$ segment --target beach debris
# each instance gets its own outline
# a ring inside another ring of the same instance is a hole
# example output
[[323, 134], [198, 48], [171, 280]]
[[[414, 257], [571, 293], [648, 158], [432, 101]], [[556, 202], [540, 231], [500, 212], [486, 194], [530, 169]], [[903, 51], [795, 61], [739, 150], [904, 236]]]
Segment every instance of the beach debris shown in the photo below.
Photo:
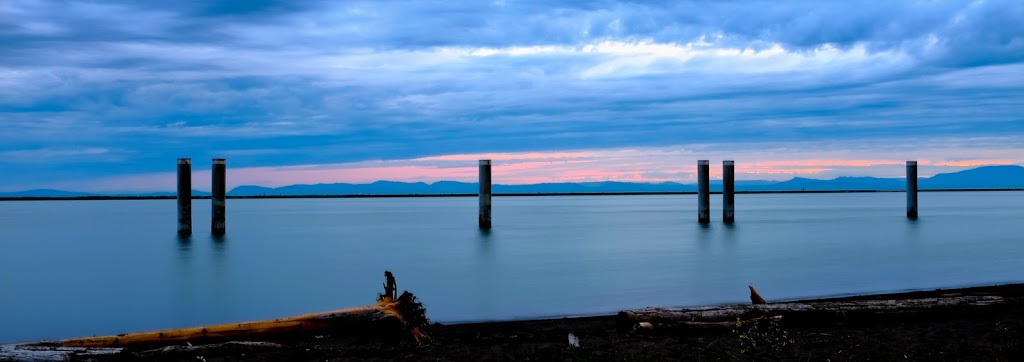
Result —
[[961, 310], [965, 308], [997, 308], [1007, 302], [1002, 296], [957, 296], [953, 297], [903, 299], [853, 300], [832, 300], [776, 303], [756, 305], [742, 304], [694, 308], [649, 308], [622, 311], [617, 314], [617, 324], [620, 330], [627, 330], [642, 322], [649, 322], [657, 325], [659, 329], [688, 329], [692, 330], [724, 328], [733, 328], [737, 322], [743, 323], [763, 319], [777, 320], [783, 318], [789, 323], [811, 325], [826, 325], [857, 320], [885, 319], [890, 320], [902, 317], [912, 318], [927, 314], [943, 315], [955, 310]]
[[198, 345], [189, 344], [184, 346], [180, 345], [175, 345], [133, 353], [138, 356], [147, 356], [159, 354], [190, 352], [197, 352], [228, 347], [255, 348], [282, 348], [282, 345], [277, 343], [256, 341], [228, 341], [230, 342], [212, 344]]
[[136, 346], [155, 347], [189, 343], [194, 345], [224, 342], [234, 340], [300, 333], [315, 333], [319, 331], [330, 331], [340, 334], [373, 334], [398, 337], [407, 329], [402, 316], [397, 310], [399, 303], [393, 302], [381, 302], [374, 305], [268, 320], [225, 324], [106, 336], [67, 339], [51, 343], [64, 347], [115, 347]]
[[427, 332], [430, 322], [426, 315], [426, 310], [422, 303], [418, 301], [417, 297], [408, 291], [404, 291], [397, 299], [395, 303], [394, 308], [401, 317], [406, 328], [413, 340], [418, 344], [433, 341]]
[[[187, 346], [226, 342], [241, 339], [264, 338], [271, 336], [293, 335], [297, 333], [314, 335], [327, 330], [333, 335], [371, 335], [387, 339], [410, 340], [419, 343], [432, 340], [426, 330], [430, 324], [424, 306], [412, 293], [405, 291], [395, 298], [397, 284], [392, 273], [386, 271], [385, 293], [391, 296], [379, 295], [378, 302], [372, 305], [270, 320], [214, 325], [95, 337], [76, 338], [57, 341], [45, 341], [18, 346], [18, 354], [30, 347], [56, 351], [68, 347], [83, 347], [89, 350], [127, 346], [156, 348], [162, 346], [187, 344]], [[70, 353], [86, 353], [86, 350], [60, 350], [66, 355]]]
[[27, 361], [66, 361], [80, 358], [85, 359], [108, 355], [114, 355], [122, 352], [122, 348], [95, 348], [73, 347], [65, 347], [46, 345], [16, 344], [18, 345], [0, 345], [0, 360]]
[[752, 304], [767, 304], [767, 303], [763, 297], [756, 291], [752, 285], [748, 285], [748, 287], [750, 291], [750, 297]]
[[580, 341], [578, 337], [573, 333], [570, 332], [568, 335], [568, 340], [570, 347], [576, 348], [580, 348]]
[[654, 329], [654, 325], [652, 323], [648, 322], [642, 322], [635, 324], [633, 330], [646, 329]]
[[393, 274], [389, 271], [385, 271], [384, 274], [386, 280], [384, 284], [384, 293], [378, 295], [378, 302], [383, 301], [386, 297], [392, 301], [396, 301], [398, 299], [397, 288], [397, 283]]

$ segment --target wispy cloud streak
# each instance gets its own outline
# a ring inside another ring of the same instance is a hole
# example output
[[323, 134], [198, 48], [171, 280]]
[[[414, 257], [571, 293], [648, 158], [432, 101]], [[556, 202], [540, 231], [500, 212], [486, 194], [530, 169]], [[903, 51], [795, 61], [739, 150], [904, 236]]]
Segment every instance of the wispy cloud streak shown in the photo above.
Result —
[[[411, 159], [270, 167], [229, 167], [229, 187], [252, 185], [275, 187], [297, 184], [342, 183], [369, 183], [380, 180], [415, 182], [457, 181], [477, 182], [477, 159], [493, 159], [494, 182], [504, 184], [525, 184], [559, 182], [621, 181], [626, 182], [669, 182], [696, 183], [696, 159], [713, 159], [712, 178], [721, 178], [720, 161], [724, 159], [736, 160], [737, 180], [784, 180], [794, 177], [826, 179], [841, 176], [903, 177], [905, 159], [886, 159], [888, 152], [796, 151], [770, 144], [756, 149], [726, 150], [720, 145], [699, 145], [687, 148], [677, 147], [607, 150], [579, 150], [571, 152], [542, 152], [444, 155]], [[938, 173], [951, 172], [984, 165], [1024, 164], [1024, 152], [1016, 151], [997, 152], [972, 150], [968, 148], [919, 150], [943, 158], [919, 159], [921, 177], [928, 177]], [[104, 178], [87, 182], [66, 183], [55, 186], [107, 192], [146, 191], [165, 191], [172, 188], [175, 176], [171, 171], [151, 174]], [[197, 189], [208, 190], [210, 172], [197, 165], [193, 174], [193, 184]], [[997, 154], [1014, 159], [986, 158]]]

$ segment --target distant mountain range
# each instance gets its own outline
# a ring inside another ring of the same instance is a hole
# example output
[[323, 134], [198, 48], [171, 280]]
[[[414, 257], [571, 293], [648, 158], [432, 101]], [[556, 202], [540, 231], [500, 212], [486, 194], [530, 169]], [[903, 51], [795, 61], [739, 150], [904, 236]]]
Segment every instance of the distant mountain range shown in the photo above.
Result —
[[[46, 189], [35, 189], [26, 191], [10, 192], [0, 192], [0, 198], [67, 198], [90, 197], [177, 197], [177, 192], [128, 193], [123, 193], [103, 194]], [[210, 192], [196, 190], [192, 190], [192, 196], [211, 196]]]
[[[441, 181], [429, 184], [420, 182], [377, 181], [369, 184], [353, 184], [343, 183], [304, 185], [293, 185], [275, 188], [256, 186], [239, 186], [229, 191], [228, 196], [290, 196], [313, 195], [394, 195], [417, 194], [474, 194], [478, 192], [478, 184], [452, 181]], [[581, 193], [666, 192], [695, 192], [698, 185], [671, 182], [655, 183], [608, 182], [550, 183], [519, 185], [494, 184], [491, 190], [496, 194]], [[929, 178], [919, 178], [919, 189], [1024, 189], [1024, 167], [1013, 165], [1000, 166], [986, 166], [952, 173], [938, 174]], [[736, 181], [736, 191], [823, 191], [868, 190], [892, 191], [905, 189], [905, 178], [841, 177], [829, 180], [820, 180], [797, 177], [786, 181]], [[3, 198], [30, 197], [52, 197], [56, 198], [102, 196], [176, 196], [175, 192], [107, 195], [42, 189], [0, 194]], [[718, 180], [711, 180], [711, 191], [720, 191], [722, 182]], [[193, 190], [194, 196], [209, 196], [208, 192]]]

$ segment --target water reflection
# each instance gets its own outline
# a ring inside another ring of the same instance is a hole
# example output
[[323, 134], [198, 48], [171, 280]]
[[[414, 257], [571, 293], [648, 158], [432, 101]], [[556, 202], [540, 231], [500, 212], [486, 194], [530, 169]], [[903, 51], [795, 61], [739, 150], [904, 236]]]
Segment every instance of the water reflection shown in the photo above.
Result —
[[497, 264], [495, 260], [495, 242], [493, 233], [491, 229], [479, 229], [476, 235], [476, 242], [478, 253], [472, 275], [475, 294], [474, 299], [478, 301], [483, 301], [477, 307], [489, 314], [497, 306], [492, 302], [499, 294], [495, 288], [496, 272]]
[[177, 255], [179, 260], [186, 260], [190, 259], [191, 251], [191, 245], [192, 243], [191, 236], [186, 236], [178, 235], [176, 239], [177, 239]]
[[726, 250], [730, 251], [734, 250], [738, 240], [737, 235], [738, 234], [737, 227], [735, 223], [723, 223], [722, 232], [723, 245], [724, 245]]
[[921, 219], [917, 218], [907, 218], [904, 224], [904, 236], [905, 240], [917, 242], [921, 232], [920, 228], [922, 223]]
[[695, 229], [695, 237], [697, 241], [698, 246], [701, 252], [707, 252], [712, 241], [713, 237], [710, 224], [697, 223], [698, 225]]
[[228, 238], [223, 235], [218, 236], [211, 236], [211, 242], [213, 254], [213, 260], [215, 268], [219, 271], [224, 269], [225, 260], [227, 257], [227, 244]]
[[[1024, 219], [1024, 192], [1007, 193], [928, 193], [929, 209], [918, 220], [905, 219], [901, 194], [747, 195], [736, 224], [723, 224], [718, 213], [710, 225], [698, 224], [692, 203], [662, 197], [516, 198], [502, 201], [503, 223], [490, 230], [478, 230], [469, 198], [405, 199], [294, 199], [240, 200], [232, 210], [234, 227], [227, 238], [211, 238], [206, 229], [187, 237], [176, 237], [167, 210], [174, 200], [147, 202], [28, 202], [36, 211], [2, 220], [5, 248], [0, 257], [0, 343], [157, 329], [282, 316], [339, 307], [365, 305], [366, 295], [379, 290], [379, 265], [398, 264], [410, 280], [399, 285], [423, 295], [434, 321], [445, 322], [614, 312], [622, 308], [711, 304], [748, 301], [744, 288], [750, 282], [778, 299], [1020, 281], [1024, 244], [1020, 242], [1019, 221]], [[39, 230], [33, 225], [49, 215], [62, 220], [62, 227]], [[14, 297], [2, 292], [16, 287], [36, 291]], [[67, 295], [77, 295], [74, 308], [60, 308]], [[123, 212], [124, 217], [96, 220], [93, 215]], [[63, 288], [44, 288], [56, 278], [67, 281]], [[196, 220], [207, 220], [206, 207], [197, 207]], [[38, 323], [57, 318], [62, 323]]]
[[210, 309], [215, 315], [227, 316], [232, 314], [232, 302], [233, 288], [228, 271], [228, 237], [225, 235], [211, 235], [210, 240], [212, 255], [212, 266], [210, 269], [211, 276], [207, 276], [212, 283], [205, 283], [201, 286], [204, 293], [211, 300], [207, 302]]
[[193, 241], [191, 236], [182, 236], [178, 235], [176, 246], [177, 251], [176, 255], [176, 270], [171, 279], [175, 291], [173, 294], [175, 301], [172, 305], [174, 307], [167, 313], [173, 316], [174, 320], [185, 321], [192, 321], [195, 317], [193, 310], [197, 304], [194, 299], [194, 291], [192, 283], [193, 275]]

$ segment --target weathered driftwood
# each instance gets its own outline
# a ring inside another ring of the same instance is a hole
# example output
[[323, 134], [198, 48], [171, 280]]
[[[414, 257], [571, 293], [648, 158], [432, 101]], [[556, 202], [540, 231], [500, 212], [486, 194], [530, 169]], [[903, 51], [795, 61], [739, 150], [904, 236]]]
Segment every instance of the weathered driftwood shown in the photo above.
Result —
[[197, 345], [176, 345], [168, 346], [136, 353], [137, 356], [148, 356], [172, 353], [183, 353], [200, 352], [208, 350], [219, 349], [228, 347], [273, 349], [282, 348], [281, 344], [269, 342], [239, 341], [231, 341], [222, 343]]
[[242, 338], [263, 337], [291, 333], [330, 330], [342, 332], [365, 333], [371, 332], [378, 333], [394, 332], [398, 336], [405, 328], [402, 319], [387, 303], [378, 303], [378, 305], [345, 309], [322, 313], [317, 313], [270, 320], [216, 325], [106, 336], [79, 338], [50, 342], [42, 342], [37, 345], [54, 345], [64, 347], [118, 347], [148, 345], [163, 345], [188, 342], [199, 344]]
[[121, 352], [123, 348], [96, 348], [74, 347], [56, 347], [24, 345], [0, 345], [0, 361], [66, 361], [75, 358], [87, 358], [105, 355], [113, 355]]
[[767, 304], [766, 300], [761, 296], [759, 294], [754, 288], [752, 285], [748, 285], [748, 287], [750, 291], [750, 297], [752, 304]]
[[756, 318], [779, 316], [790, 322], [815, 324], [820, 323], [855, 322], [859, 319], [868, 319], [879, 317], [905, 316], [923, 313], [948, 311], [951, 309], [1001, 305], [1004, 298], [996, 296], [956, 296], [948, 297], [895, 300], [828, 301], [800, 303], [794, 302], [751, 305], [730, 305], [696, 308], [649, 308], [621, 311], [617, 317], [617, 323], [620, 328], [629, 329], [641, 322], [649, 322], [656, 328], [666, 327], [683, 328], [709, 328], [734, 326], [737, 320], [750, 320]]
[[425, 330], [429, 323], [422, 305], [413, 294], [407, 291], [396, 297], [397, 289], [394, 279], [390, 272], [386, 272], [389, 281], [385, 284], [386, 295], [380, 295], [375, 305], [269, 320], [175, 329], [108, 336], [79, 338], [14, 345], [0, 345], [0, 360], [66, 360], [80, 355], [120, 353], [122, 347], [155, 347], [187, 344], [189, 347], [172, 347], [152, 350], [148, 352], [198, 349], [191, 344], [206, 344], [222, 342], [252, 346], [267, 346], [261, 342], [227, 342], [234, 340], [259, 340], [298, 333], [326, 332], [336, 335], [372, 336], [399, 339], [411, 339], [417, 343], [431, 339]]

